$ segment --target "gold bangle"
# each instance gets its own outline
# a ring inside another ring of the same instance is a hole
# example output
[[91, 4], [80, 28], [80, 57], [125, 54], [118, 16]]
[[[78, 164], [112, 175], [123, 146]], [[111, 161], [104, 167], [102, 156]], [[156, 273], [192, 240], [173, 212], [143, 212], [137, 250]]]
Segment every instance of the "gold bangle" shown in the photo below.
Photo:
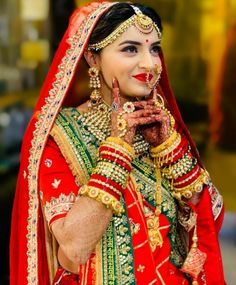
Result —
[[168, 179], [176, 179], [186, 174], [192, 169], [194, 158], [188, 155], [184, 155], [183, 157], [178, 160], [175, 164], [169, 166], [162, 169], [162, 174]]
[[78, 193], [82, 196], [86, 196], [104, 204], [106, 207], [112, 210], [114, 214], [119, 215], [123, 213], [124, 211], [124, 209], [121, 203], [115, 197], [108, 193], [98, 188], [90, 186], [84, 185], [83, 187], [82, 185], [80, 192]]
[[210, 180], [208, 172], [205, 170], [201, 169], [201, 173], [199, 177], [189, 185], [185, 186], [186, 187], [178, 188], [174, 187], [172, 188], [173, 194], [179, 201], [183, 197], [188, 199], [192, 197], [193, 193], [199, 193], [203, 190], [203, 186], [205, 183], [205, 185], [209, 184]]
[[120, 146], [126, 150], [128, 152], [129, 156], [133, 157], [135, 153], [133, 147], [127, 143], [122, 139], [119, 137], [108, 137], [105, 142], [111, 142], [116, 144]]
[[122, 169], [119, 167], [113, 164], [112, 166], [111, 163], [102, 161], [103, 162], [99, 162], [93, 171], [93, 174], [99, 174], [108, 178], [116, 182], [120, 185], [121, 185], [123, 189], [127, 186], [127, 184], [129, 173], [127, 170]]
[[152, 157], [154, 157], [158, 156], [161, 152], [167, 148], [168, 148], [175, 142], [178, 137], [178, 133], [175, 129], [168, 139], [161, 144], [155, 147], [153, 147], [150, 149], [150, 153]]
[[157, 156], [161, 158], [161, 157], [165, 157], [171, 153], [172, 153], [175, 148], [180, 144], [181, 140], [181, 136], [178, 132], [176, 139], [172, 144], [173, 145], [171, 145], [157, 154]]
[[101, 156], [104, 155], [108, 155], [116, 158], [122, 161], [128, 165], [131, 166], [130, 163], [131, 165], [130, 161], [123, 156], [118, 154], [111, 151], [102, 150], [101, 152], [100, 150], [100, 154]]

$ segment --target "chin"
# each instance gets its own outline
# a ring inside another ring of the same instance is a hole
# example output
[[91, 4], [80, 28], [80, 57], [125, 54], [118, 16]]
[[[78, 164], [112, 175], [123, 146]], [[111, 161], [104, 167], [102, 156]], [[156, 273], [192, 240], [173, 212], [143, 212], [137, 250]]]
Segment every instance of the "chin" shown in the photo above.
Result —
[[131, 88], [127, 90], [127, 87], [125, 91], [126, 92], [122, 92], [121, 90], [121, 94], [128, 99], [129, 98], [137, 98], [141, 99], [150, 95], [152, 91], [148, 87], [144, 86], [133, 88], [131, 90]]
[[140, 90], [136, 90], [136, 92], [132, 93], [136, 95], [132, 95], [132, 97], [136, 97], [141, 99], [141, 98], [149, 96], [151, 93], [153, 91], [148, 88], [142, 88], [142, 90], [138, 89]]

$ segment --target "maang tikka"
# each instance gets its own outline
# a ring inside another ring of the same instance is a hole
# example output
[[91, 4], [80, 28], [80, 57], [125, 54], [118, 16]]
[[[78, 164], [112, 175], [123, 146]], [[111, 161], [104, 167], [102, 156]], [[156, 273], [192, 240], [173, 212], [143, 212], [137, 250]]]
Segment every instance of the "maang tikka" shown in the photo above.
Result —
[[92, 92], [90, 96], [90, 107], [92, 107], [96, 106], [101, 103], [101, 99], [102, 99], [100, 90], [99, 89], [101, 88], [101, 84], [99, 76], [99, 70], [95, 67], [90, 67], [88, 71], [89, 76], [90, 78], [89, 87], [94, 89]]

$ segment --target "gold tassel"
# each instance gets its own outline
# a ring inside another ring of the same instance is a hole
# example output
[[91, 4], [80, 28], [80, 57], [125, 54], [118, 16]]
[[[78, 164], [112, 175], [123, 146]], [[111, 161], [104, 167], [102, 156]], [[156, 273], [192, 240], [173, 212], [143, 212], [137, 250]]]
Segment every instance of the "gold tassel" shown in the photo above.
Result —
[[198, 285], [198, 283], [197, 279], [199, 274], [202, 270], [207, 257], [206, 253], [202, 252], [198, 247], [197, 227], [196, 224], [194, 230], [194, 231], [192, 239], [193, 242], [191, 248], [185, 261], [181, 269], [181, 271], [186, 273], [190, 275], [192, 278], [192, 285]]

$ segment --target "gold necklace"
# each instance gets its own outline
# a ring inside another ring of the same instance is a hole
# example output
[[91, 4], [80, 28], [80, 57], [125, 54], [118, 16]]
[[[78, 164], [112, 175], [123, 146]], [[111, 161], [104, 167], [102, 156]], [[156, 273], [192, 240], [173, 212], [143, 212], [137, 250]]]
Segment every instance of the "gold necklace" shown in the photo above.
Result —
[[[93, 135], [101, 142], [107, 138], [111, 133], [111, 111], [112, 113], [111, 107], [102, 100], [100, 101], [102, 102], [95, 106], [90, 107], [88, 111], [80, 115], [79, 118], [81, 121], [87, 128], [92, 135]], [[149, 150], [150, 146], [148, 142], [146, 142], [141, 133], [139, 132], [138, 131], [134, 137], [133, 145], [135, 152], [136, 155], [138, 156], [144, 153]]]

